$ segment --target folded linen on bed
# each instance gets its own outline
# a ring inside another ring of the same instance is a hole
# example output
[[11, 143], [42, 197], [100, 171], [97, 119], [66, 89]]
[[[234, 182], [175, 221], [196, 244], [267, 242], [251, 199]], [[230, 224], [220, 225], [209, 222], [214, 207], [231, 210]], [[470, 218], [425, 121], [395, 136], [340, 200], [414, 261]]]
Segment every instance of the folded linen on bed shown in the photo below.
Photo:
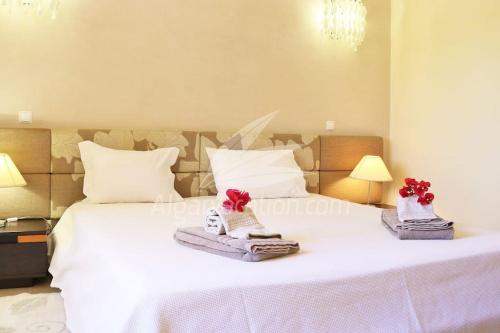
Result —
[[222, 235], [225, 234], [225, 229], [221, 218], [219, 214], [215, 208], [210, 208], [212, 209], [209, 209], [205, 216], [204, 227], [205, 231], [214, 234], [218, 235]]
[[453, 222], [442, 219], [438, 217], [430, 220], [419, 220], [407, 222], [400, 222], [396, 210], [392, 209], [393, 210], [382, 210], [382, 221], [386, 227], [396, 235], [400, 240], [449, 240], [453, 239], [454, 233]]
[[226, 234], [231, 237], [241, 239], [264, 238], [281, 238], [280, 234], [270, 232], [258, 221], [251, 208], [245, 207], [243, 212], [229, 210], [224, 208], [213, 208], [209, 209], [205, 217], [205, 231], [213, 234], [220, 235]]
[[174, 238], [179, 244], [196, 249], [223, 256], [244, 261], [254, 262], [282, 256], [295, 253], [299, 251], [299, 245], [297, 242], [284, 240], [278, 238], [256, 239], [251, 239], [247, 240], [234, 238], [227, 235], [218, 235], [207, 232], [201, 227], [188, 227], [184, 228], [179, 228], [174, 235]]

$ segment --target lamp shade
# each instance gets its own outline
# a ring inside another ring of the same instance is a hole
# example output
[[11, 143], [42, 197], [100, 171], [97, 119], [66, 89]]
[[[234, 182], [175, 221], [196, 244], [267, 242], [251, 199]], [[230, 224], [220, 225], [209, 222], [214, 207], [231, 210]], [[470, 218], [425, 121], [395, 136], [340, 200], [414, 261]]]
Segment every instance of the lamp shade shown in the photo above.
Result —
[[385, 182], [392, 181], [392, 177], [389, 172], [383, 160], [380, 156], [365, 155], [360, 161], [350, 175], [351, 178], [362, 180], [380, 182]]
[[25, 186], [27, 184], [25, 180], [17, 168], [12, 160], [9, 155], [0, 152], [0, 188]]

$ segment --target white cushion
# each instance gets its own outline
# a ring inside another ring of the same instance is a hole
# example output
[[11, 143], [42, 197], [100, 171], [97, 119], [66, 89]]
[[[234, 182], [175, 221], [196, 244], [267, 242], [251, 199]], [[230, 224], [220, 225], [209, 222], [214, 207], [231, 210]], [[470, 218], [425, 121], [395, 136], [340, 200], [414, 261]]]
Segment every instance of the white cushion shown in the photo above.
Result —
[[139, 151], [117, 150], [103, 147], [91, 141], [79, 142], [80, 153], [85, 172], [83, 193], [87, 196], [88, 200], [93, 203], [147, 202], [172, 202], [181, 201], [182, 197], [175, 191], [174, 186], [175, 175], [171, 172], [170, 167], [176, 162], [179, 152], [179, 148], [163, 148], [151, 151]]
[[231, 188], [248, 191], [252, 198], [274, 198], [303, 197], [308, 196], [305, 179], [302, 171], [295, 161], [292, 150], [234, 150], [207, 148], [206, 149], [211, 165], [217, 190], [220, 196], [224, 197], [226, 190]]

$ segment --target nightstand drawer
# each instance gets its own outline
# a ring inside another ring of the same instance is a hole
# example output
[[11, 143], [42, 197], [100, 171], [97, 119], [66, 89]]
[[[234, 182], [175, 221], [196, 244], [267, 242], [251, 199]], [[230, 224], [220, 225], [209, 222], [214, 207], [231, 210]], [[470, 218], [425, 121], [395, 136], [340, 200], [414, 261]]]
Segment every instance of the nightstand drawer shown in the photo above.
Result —
[[46, 235], [19, 235], [21, 236], [17, 236], [17, 243], [47, 243], [48, 239], [48, 236]]
[[30, 277], [39, 277], [46, 276], [48, 267], [47, 247], [47, 243], [19, 243], [17, 244], [0, 244], [0, 279]]

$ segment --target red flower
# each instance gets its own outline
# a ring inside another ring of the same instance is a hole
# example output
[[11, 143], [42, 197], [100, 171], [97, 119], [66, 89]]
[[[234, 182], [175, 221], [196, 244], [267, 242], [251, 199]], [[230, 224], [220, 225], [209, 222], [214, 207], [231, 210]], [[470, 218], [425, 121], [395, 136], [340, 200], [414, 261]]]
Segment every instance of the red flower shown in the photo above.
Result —
[[405, 198], [409, 196], [408, 187], [404, 187], [399, 190], [399, 195], [400, 193], [401, 197]]
[[405, 181], [406, 185], [409, 186], [415, 186], [419, 183], [413, 178], [406, 178]]
[[427, 205], [431, 203], [434, 199], [434, 194], [432, 193], [426, 193], [423, 197], [419, 197], [418, 201], [423, 205]]
[[418, 186], [414, 189], [415, 194], [420, 197], [423, 196], [428, 189], [424, 187]]
[[228, 189], [226, 192], [228, 199], [223, 202], [223, 207], [230, 210], [236, 210], [240, 212], [243, 212], [245, 205], [247, 205], [251, 200], [251, 199], [248, 192], [236, 190], [237, 189]]
[[413, 178], [406, 178], [405, 181], [406, 186], [404, 186], [399, 190], [399, 194], [404, 198], [416, 195], [418, 197], [417, 201], [423, 205], [427, 205], [431, 203], [434, 199], [434, 194], [427, 192], [431, 186], [431, 183], [426, 181], [417, 181]]

